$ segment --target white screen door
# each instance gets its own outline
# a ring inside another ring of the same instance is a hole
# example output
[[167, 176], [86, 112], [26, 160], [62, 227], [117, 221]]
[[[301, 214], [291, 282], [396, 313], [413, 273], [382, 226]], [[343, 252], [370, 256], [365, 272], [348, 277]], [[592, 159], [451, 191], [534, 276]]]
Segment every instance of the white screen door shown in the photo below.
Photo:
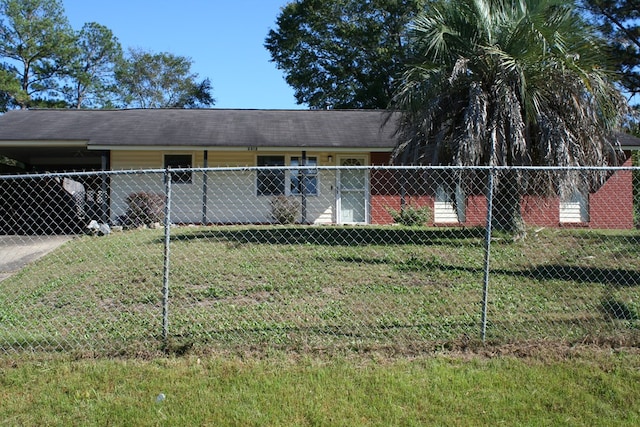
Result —
[[346, 157], [340, 159], [340, 165], [346, 168], [338, 170], [338, 186], [337, 209], [338, 215], [337, 222], [341, 224], [367, 223], [368, 213], [367, 192], [368, 182], [366, 169], [351, 169], [347, 167], [356, 167], [365, 165], [365, 158]]

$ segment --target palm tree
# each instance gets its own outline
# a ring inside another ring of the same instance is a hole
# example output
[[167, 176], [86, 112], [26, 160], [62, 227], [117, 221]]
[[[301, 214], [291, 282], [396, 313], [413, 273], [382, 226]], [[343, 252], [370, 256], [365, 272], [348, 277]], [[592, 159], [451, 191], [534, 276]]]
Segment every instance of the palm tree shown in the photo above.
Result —
[[[545, 165], [558, 166], [595, 166], [616, 164], [620, 152], [615, 133], [626, 113], [626, 102], [611, 82], [599, 41], [566, 0], [442, 0], [436, 2], [413, 22], [411, 43], [415, 58], [408, 66], [394, 99], [393, 109], [401, 112], [399, 131], [401, 138], [393, 156], [396, 162], [420, 164], [511, 166]], [[563, 185], [577, 185], [550, 173], [533, 180], [516, 169], [501, 174], [496, 184], [494, 198], [494, 225], [506, 231], [521, 230], [520, 199], [526, 193], [560, 193]], [[470, 189], [471, 176], [459, 174], [457, 178], [462, 189]], [[592, 177], [581, 185], [597, 185]]]

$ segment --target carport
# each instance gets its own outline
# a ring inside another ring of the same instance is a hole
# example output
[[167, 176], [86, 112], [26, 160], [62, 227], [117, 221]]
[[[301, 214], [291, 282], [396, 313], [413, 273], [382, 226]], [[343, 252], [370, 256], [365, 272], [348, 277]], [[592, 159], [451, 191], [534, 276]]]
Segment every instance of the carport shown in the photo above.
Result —
[[40, 142], [36, 141], [5, 141], [0, 141], [0, 156], [10, 160], [9, 164], [0, 163], [0, 173], [34, 173], [57, 172], [85, 171], [108, 170], [108, 153], [100, 151], [92, 151], [87, 149], [87, 141], [61, 141], [57, 142], [47, 141]]
[[[26, 179], [19, 178], [7, 179], [0, 181], [0, 234], [55, 234], [76, 233], [82, 230], [90, 219], [101, 219], [108, 216], [108, 178], [97, 175], [71, 175], [54, 178]], [[109, 170], [108, 152], [87, 150], [87, 140], [45, 141], [0, 140], [0, 175], [51, 174], [69, 172]]]
[[[0, 204], [0, 234], [58, 234], [78, 231], [91, 219], [100, 219], [108, 217], [109, 182], [107, 176], [95, 175], [68, 175], [62, 177], [48, 174], [68, 172], [103, 171], [109, 170], [109, 151], [91, 150], [89, 137], [95, 129], [87, 115], [87, 120], [70, 123], [60, 120], [57, 115], [39, 115], [38, 126], [33, 126], [26, 115], [18, 111], [8, 111], [4, 116], [11, 116], [12, 120], [4, 121], [0, 133], [0, 175], [47, 174], [43, 179], [6, 179], [2, 181]], [[75, 226], [67, 226], [64, 222], [70, 222]]]

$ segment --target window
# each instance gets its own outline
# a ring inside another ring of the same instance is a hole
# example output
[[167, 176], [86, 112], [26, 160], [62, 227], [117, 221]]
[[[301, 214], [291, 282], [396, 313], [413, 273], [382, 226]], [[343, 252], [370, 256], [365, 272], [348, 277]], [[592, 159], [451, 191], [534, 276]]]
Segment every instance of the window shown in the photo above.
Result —
[[[285, 191], [285, 171], [280, 169], [266, 169], [257, 171], [257, 193], [259, 196], [264, 195], [282, 195]], [[257, 161], [257, 166], [262, 167], [284, 166], [285, 162], [284, 156], [258, 156]]]
[[[317, 165], [317, 157], [308, 157], [305, 162], [307, 167], [300, 169], [292, 169], [290, 172], [290, 195], [299, 195], [303, 193], [307, 195], [317, 195], [317, 180], [318, 172], [316, 167]], [[291, 166], [296, 167], [300, 166], [302, 162], [302, 158], [296, 157], [291, 157]]]
[[[192, 157], [190, 154], [186, 155], [180, 154], [173, 154], [169, 155], [164, 155], [164, 168], [192, 168]], [[172, 172], [171, 176], [172, 178], [172, 182], [180, 184], [183, 183], [192, 183], [192, 171], [182, 171], [180, 172]]]
[[303, 194], [310, 195], [318, 195], [318, 181], [317, 158], [313, 157], [306, 158], [306, 167], [300, 168], [302, 161], [302, 157], [290, 157], [290, 163], [291, 169], [279, 169], [273, 167], [286, 165], [285, 156], [272, 155], [268, 156], [257, 156], [257, 167], [269, 167], [271, 168], [257, 171], [257, 196], [286, 195], [299, 195]]

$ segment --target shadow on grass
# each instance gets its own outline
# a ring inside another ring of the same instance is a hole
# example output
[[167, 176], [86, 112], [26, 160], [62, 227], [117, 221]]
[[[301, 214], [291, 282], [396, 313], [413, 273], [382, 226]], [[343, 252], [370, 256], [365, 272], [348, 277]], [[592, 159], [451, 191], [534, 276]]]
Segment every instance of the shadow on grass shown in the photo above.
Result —
[[[365, 245], [387, 245], [456, 246], [464, 245], [478, 247], [483, 247], [485, 229], [481, 227], [457, 228], [362, 227], [336, 226], [257, 226], [259, 227], [215, 228], [175, 234], [170, 238], [174, 241], [190, 241], [207, 240], [240, 244], [252, 243], [261, 244], [342, 246], [349, 247]], [[542, 281], [560, 280], [578, 283], [600, 283], [617, 287], [628, 287], [640, 285], [640, 271], [631, 269], [584, 266], [554, 265], [539, 265], [526, 269], [491, 269], [490, 274], [529, 278]], [[367, 258], [356, 256], [337, 258], [337, 261], [364, 264], [391, 264], [396, 268], [403, 271], [457, 271], [477, 274], [484, 272], [481, 266], [462, 266], [449, 264], [436, 257], [425, 259], [421, 257], [413, 257], [401, 261], [383, 258]], [[633, 247], [637, 240], [635, 236], [615, 236]], [[602, 234], [601, 238], [611, 239], [615, 237]]]
[[[391, 324], [369, 323], [359, 323], [356, 328], [351, 324], [341, 324], [309, 326], [295, 326], [283, 324], [275, 324], [218, 330], [200, 330], [196, 331], [185, 328], [171, 338], [173, 344], [169, 350], [177, 353], [190, 348], [195, 344], [217, 343], [227, 345], [251, 346], [257, 342], [265, 342], [267, 346], [287, 348], [295, 347], [301, 343], [315, 342], [319, 348], [339, 348], [344, 345], [350, 346], [359, 343], [365, 345], [374, 343], [379, 345], [402, 348], [402, 343], [412, 343], [418, 345], [439, 344], [445, 348], [475, 339], [480, 344], [482, 326], [479, 318], [444, 322], [436, 320], [432, 322], [421, 322], [401, 321]], [[596, 311], [590, 314], [577, 313], [572, 317], [560, 319], [541, 313], [537, 321], [505, 319], [499, 314], [491, 313], [487, 328], [489, 342], [502, 343], [520, 343], [534, 340], [538, 342], [565, 340], [569, 342], [582, 343], [597, 336], [604, 343], [610, 336], [615, 336], [620, 345], [637, 345], [640, 336], [637, 328], [612, 324], [609, 316], [600, 314]], [[616, 318], [620, 320], [628, 320], [620, 317]], [[544, 327], [536, 328], [541, 323]]]
[[591, 244], [599, 242], [607, 242], [613, 247], [623, 247], [634, 252], [640, 252], [640, 247], [637, 245], [640, 244], [640, 230], [596, 230], [589, 229], [585, 230], [571, 230], [571, 238], [575, 240], [583, 240], [588, 242]]
[[[517, 270], [497, 269], [490, 270], [490, 275], [503, 275], [515, 277], [523, 277], [543, 281], [559, 280], [577, 283], [599, 283], [619, 288], [636, 286], [640, 286], [640, 271], [627, 269], [558, 265], [541, 265], [526, 269]], [[412, 272], [427, 272], [431, 271], [454, 272], [462, 272], [476, 274], [480, 274], [484, 272], [483, 268], [449, 264], [436, 257], [425, 258], [411, 257], [401, 261], [383, 258], [370, 258], [346, 256], [336, 257], [336, 261], [363, 264], [388, 264], [401, 271]]]
[[639, 315], [635, 309], [624, 302], [610, 297], [602, 299], [600, 308], [601, 312], [607, 316], [612, 319], [625, 320], [639, 320]]
[[431, 228], [387, 228], [365, 227], [295, 226], [272, 226], [261, 228], [216, 229], [204, 230], [192, 233], [176, 234], [170, 238], [175, 241], [184, 241], [206, 239], [217, 241], [225, 241], [235, 243], [282, 244], [289, 244], [294, 245], [307, 244], [333, 246], [388, 245], [459, 245], [463, 243], [469, 245], [481, 245], [484, 237], [484, 229], [479, 227], [443, 229]]
[[607, 268], [559, 265], [542, 265], [523, 272], [527, 277], [539, 280], [560, 280], [571, 281], [581, 283], [600, 283], [610, 285], [616, 287], [628, 287], [640, 285], [640, 271], [634, 270], [615, 268]]

